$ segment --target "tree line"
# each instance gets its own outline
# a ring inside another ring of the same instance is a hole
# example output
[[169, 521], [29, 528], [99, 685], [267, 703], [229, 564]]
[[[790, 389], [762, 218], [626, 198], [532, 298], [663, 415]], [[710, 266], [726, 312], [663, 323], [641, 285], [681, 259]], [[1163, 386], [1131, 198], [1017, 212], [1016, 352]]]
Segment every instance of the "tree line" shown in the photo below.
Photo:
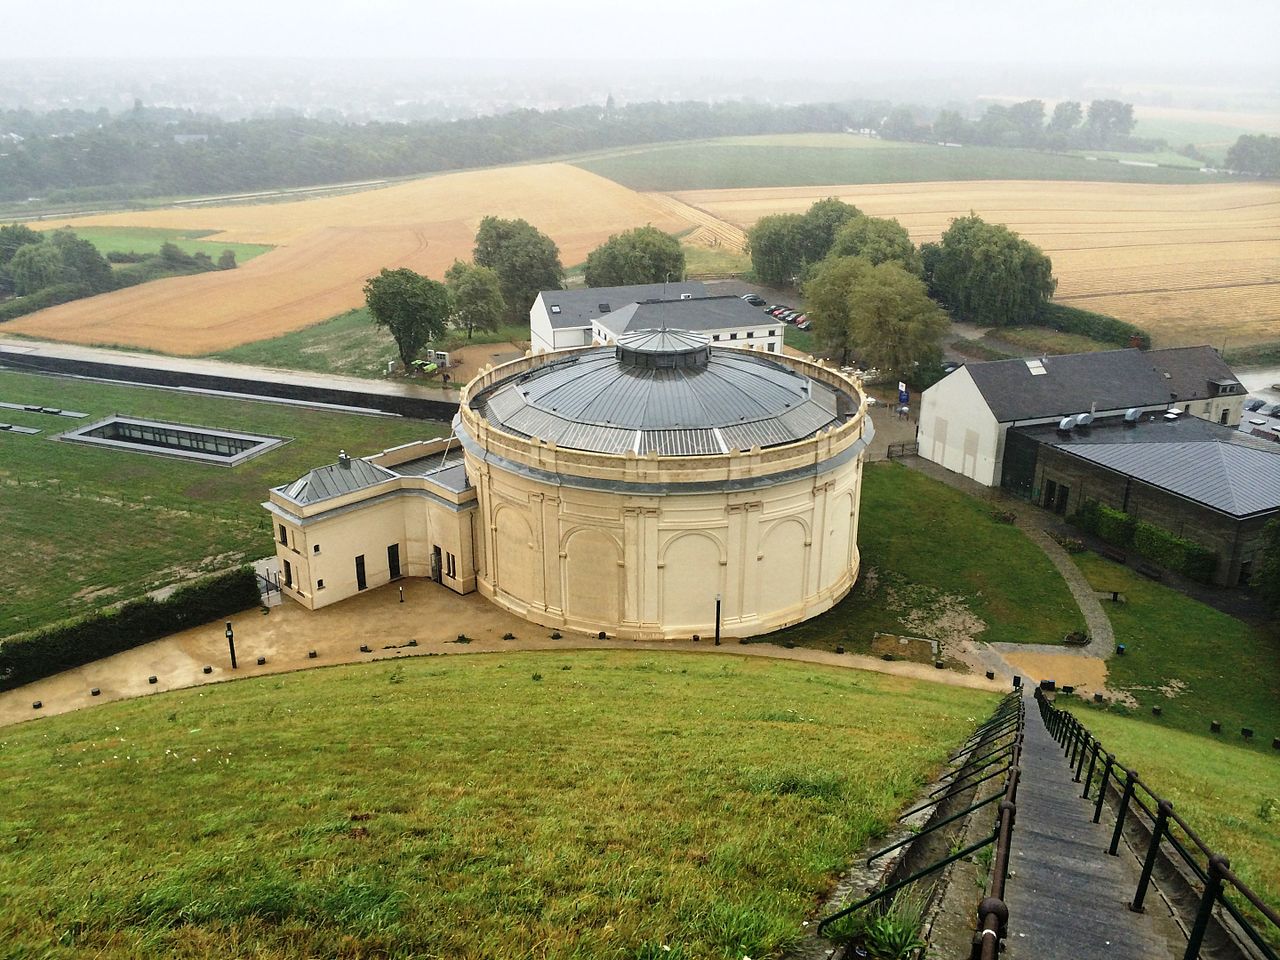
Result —
[[[429, 173], [542, 159], [553, 156], [655, 142], [754, 134], [871, 130], [888, 139], [1047, 149], [1165, 150], [1166, 141], [1134, 138], [1134, 105], [1115, 100], [1058, 103], [1047, 116], [1043, 100], [989, 105], [977, 119], [968, 120], [957, 110], [896, 106], [882, 99], [780, 106], [750, 102], [654, 102], [541, 111], [528, 109], [456, 121], [343, 123], [288, 115], [230, 121], [181, 109], [138, 106], [122, 113], [71, 111], [37, 114], [26, 111], [0, 111], [0, 202], [38, 197], [47, 202], [122, 202], [156, 196], [227, 193]], [[1251, 164], [1234, 168], [1258, 173]]]
[[[442, 339], [450, 328], [466, 330], [469, 339], [476, 330], [491, 331], [503, 324], [523, 324], [540, 291], [561, 289], [566, 275], [554, 240], [524, 220], [487, 216], [479, 223], [471, 262], [456, 260], [446, 272], [443, 283], [429, 279], [408, 268], [386, 269], [366, 281], [364, 292], [373, 323], [391, 332], [406, 371], [428, 343]], [[677, 239], [649, 225], [614, 235], [589, 254], [584, 269], [587, 286], [611, 286], [661, 282], [665, 279], [683, 280], [686, 261]]]
[[188, 254], [172, 242], [165, 242], [156, 254], [137, 254], [125, 251], [112, 251], [104, 256], [92, 242], [79, 237], [68, 227], [39, 233], [24, 224], [0, 225], [0, 322], [54, 305], [165, 277], [237, 267], [233, 250], [224, 250], [216, 263], [209, 255], [202, 252]]

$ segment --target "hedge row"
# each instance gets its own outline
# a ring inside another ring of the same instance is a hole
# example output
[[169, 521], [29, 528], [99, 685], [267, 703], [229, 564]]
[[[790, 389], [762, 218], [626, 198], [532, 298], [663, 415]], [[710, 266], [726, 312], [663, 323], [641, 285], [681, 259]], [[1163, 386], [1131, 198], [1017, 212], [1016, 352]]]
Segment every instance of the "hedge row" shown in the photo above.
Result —
[[1075, 525], [1114, 545], [1132, 550], [1152, 562], [1201, 582], [1212, 582], [1218, 565], [1218, 554], [1193, 541], [1179, 537], [1160, 527], [1136, 519], [1122, 511], [1101, 504], [1096, 501], [1088, 501], [1068, 519]]
[[250, 567], [243, 568], [203, 579], [181, 587], [163, 601], [145, 598], [129, 602], [114, 610], [81, 619], [66, 621], [0, 641], [0, 690], [10, 689], [73, 667], [79, 666], [145, 643], [165, 635], [215, 620], [261, 604], [256, 575]]
[[0, 305], [0, 322], [11, 320], [38, 310], [90, 296], [93, 291], [86, 285], [78, 283], [66, 283], [46, 287], [24, 297], [11, 300]]
[[1128, 348], [1135, 337], [1141, 349], [1149, 349], [1151, 345], [1150, 336], [1139, 327], [1113, 317], [1051, 302], [1043, 307], [1038, 322], [1057, 331], [1082, 335], [1098, 341]]

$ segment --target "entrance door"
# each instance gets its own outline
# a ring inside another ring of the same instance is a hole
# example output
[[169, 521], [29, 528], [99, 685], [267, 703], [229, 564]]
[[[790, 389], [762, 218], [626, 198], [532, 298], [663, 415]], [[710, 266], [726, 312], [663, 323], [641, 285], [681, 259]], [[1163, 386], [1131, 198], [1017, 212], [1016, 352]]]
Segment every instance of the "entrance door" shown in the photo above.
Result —
[[367, 586], [365, 567], [365, 558], [363, 554], [355, 558], [355, 563], [357, 586], [358, 590], [365, 590]]
[[387, 547], [388, 564], [390, 573], [390, 579], [395, 580], [400, 578], [401, 574], [399, 552], [399, 544], [394, 544]]
[[1044, 485], [1043, 498], [1043, 506], [1047, 509], [1053, 509], [1055, 504], [1058, 486], [1056, 482], [1052, 480], [1046, 480]]
[[431, 579], [439, 584], [442, 580], [442, 549], [438, 546], [433, 546], [431, 565]]
[[1070, 492], [1070, 486], [1063, 484], [1058, 485], [1056, 500], [1054, 504], [1054, 511], [1060, 515], [1065, 515], [1067, 509]]

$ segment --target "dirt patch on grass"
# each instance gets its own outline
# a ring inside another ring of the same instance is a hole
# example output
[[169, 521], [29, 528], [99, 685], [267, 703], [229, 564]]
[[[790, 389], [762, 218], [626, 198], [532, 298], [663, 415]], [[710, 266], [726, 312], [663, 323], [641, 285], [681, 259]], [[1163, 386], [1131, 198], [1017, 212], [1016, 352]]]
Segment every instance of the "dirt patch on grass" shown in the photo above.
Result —
[[1005, 662], [1035, 683], [1044, 680], [1054, 680], [1058, 687], [1072, 685], [1078, 694], [1088, 697], [1100, 691], [1109, 699], [1121, 699], [1124, 695], [1113, 692], [1107, 686], [1108, 673], [1105, 661], [1072, 653], [1015, 652], [1003, 654]]

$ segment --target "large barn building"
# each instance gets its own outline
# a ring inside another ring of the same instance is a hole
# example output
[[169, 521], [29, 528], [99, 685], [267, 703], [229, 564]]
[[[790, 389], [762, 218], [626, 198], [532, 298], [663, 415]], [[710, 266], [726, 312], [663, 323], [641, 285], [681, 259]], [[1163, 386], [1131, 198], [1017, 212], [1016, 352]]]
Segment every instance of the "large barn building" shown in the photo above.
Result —
[[858, 385], [821, 364], [712, 344], [707, 337], [683, 331], [649, 330], [621, 335], [614, 344], [530, 356], [484, 371], [464, 388], [452, 438], [393, 449], [363, 460], [342, 459], [272, 491], [265, 506], [273, 515], [285, 594], [316, 608], [406, 575], [431, 578], [462, 594], [477, 590], [504, 608], [537, 623], [631, 638], [710, 636], [718, 624], [726, 637], [763, 634], [824, 612], [847, 594], [859, 571], [857, 538], [863, 456], [874, 432]]

